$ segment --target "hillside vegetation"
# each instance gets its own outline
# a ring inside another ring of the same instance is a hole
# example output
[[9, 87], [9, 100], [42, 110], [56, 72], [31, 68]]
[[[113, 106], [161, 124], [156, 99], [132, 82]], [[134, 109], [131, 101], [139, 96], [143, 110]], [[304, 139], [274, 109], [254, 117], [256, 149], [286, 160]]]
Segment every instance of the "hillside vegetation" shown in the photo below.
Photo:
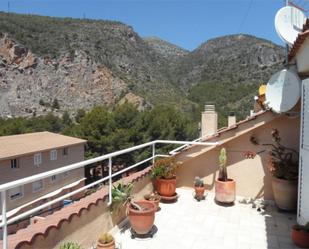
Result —
[[[121, 102], [134, 102], [142, 110], [158, 105], [173, 106], [189, 115], [198, 121], [205, 102], [214, 101], [220, 114], [220, 124], [225, 125], [225, 116], [233, 110], [239, 118], [244, 118], [252, 107], [252, 99], [260, 84], [267, 82], [272, 73], [282, 68], [285, 49], [266, 40], [243, 34], [220, 37], [207, 41], [191, 52], [185, 50], [158, 38], [141, 38], [131, 27], [119, 22], [48, 17], [0, 13], [0, 98], [0, 116], [26, 116], [46, 114], [51, 111], [61, 114], [67, 110], [74, 114], [79, 109], [91, 110], [93, 106], [102, 105], [114, 106]], [[60, 108], [51, 108], [51, 104], [56, 98]]]

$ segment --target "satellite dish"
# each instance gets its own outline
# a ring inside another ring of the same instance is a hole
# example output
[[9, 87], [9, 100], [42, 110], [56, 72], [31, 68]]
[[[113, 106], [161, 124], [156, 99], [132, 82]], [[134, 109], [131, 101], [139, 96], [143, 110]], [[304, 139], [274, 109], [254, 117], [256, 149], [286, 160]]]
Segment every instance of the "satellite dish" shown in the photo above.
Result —
[[298, 35], [302, 30], [304, 24], [306, 20], [306, 16], [305, 15], [302, 11], [297, 8], [291, 6], [287, 6], [282, 8], [277, 12], [277, 13], [275, 17], [275, 28], [279, 36], [283, 41], [284, 42], [290, 45], [294, 45], [293, 44], [296, 39]]
[[266, 99], [265, 104], [275, 112], [280, 113], [286, 112], [290, 110], [295, 106], [299, 99], [301, 94], [301, 81], [298, 76], [294, 72], [290, 70], [285, 69], [278, 72], [272, 76], [268, 83], [266, 87], [266, 92], [265, 97]]

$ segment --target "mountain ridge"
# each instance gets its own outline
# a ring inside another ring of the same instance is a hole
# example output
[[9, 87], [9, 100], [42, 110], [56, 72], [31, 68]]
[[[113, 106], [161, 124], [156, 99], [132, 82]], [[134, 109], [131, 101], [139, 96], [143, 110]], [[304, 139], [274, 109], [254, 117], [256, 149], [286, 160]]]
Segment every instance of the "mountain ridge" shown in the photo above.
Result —
[[[75, 112], [79, 108], [89, 109], [93, 106], [102, 104], [113, 105], [124, 101], [137, 100], [141, 109], [160, 104], [174, 105], [188, 113], [199, 113], [205, 101], [217, 94], [217, 85], [227, 84], [231, 85], [232, 92], [239, 88], [243, 93], [237, 95], [239, 99], [231, 98], [231, 102], [224, 102], [224, 110], [219, 110], [223, 113], [239, 107], [235, 102], [245, 103], [248, 107], [235, 113], [243, 116], [249, 111], [248, 92], [251, 97], [256, 90], [259, 84], [263, 83], [277, 70], [281, 68], [284, 58], [284, 49], [269, 41], [252, 36], [241, 34], [221, 37], [208, 40], [192, 51], [188, 51], [159, 38], [142, 38], [135, 32], [133, 28], [120, 22], [47, 17], [0, 13], [0, 103], [7, 103], [6, 108], [0, 108], [0, 116], [23, 116], [38, 114], [43, 114], [50, 111], [62, 112], [67, 109], [71, 112]], [[55, 97], [60, 102], [60, 109], [53, 110], [51, 104]]]

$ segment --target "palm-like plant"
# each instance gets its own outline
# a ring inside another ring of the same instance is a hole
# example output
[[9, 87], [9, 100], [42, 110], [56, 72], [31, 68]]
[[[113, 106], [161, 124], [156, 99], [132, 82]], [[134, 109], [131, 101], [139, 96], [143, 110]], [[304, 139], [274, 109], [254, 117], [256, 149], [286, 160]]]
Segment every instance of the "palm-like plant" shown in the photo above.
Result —
[[132, 201], [132, 198], [131, 193], [133, 188], [133, 184], [131, 183], [127, 184], [127, 185], [120, 183], [116, 186], [113, 186], [112, 191], [112, 200], [111, 209], [112, 211], [117, 210], [118, 210], [121, 205], [124, 206], [125, 206], [130, 203], [134, 208], [138, 210], [142, 210], [142, 209], [139, 205]]

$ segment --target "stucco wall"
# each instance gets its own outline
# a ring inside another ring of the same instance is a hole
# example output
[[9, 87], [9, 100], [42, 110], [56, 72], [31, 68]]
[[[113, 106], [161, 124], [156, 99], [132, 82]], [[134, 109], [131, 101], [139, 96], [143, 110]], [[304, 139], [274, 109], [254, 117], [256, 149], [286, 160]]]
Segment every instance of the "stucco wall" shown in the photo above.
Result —
[[[273, 127], [278, 129], [282, 138], [282, 143], [297, 150], [299, 149], [299, 118], [292, 119], [282, 116], [268, 123], [250, 131], [222, 145], [227, 149], [228, 157], [228, 167], [227, 169], [229, 177], [235, 179], [237, 183], [236, 190], [238, 196], [257, 198], [273, 199], [273, 195], [271, 187], [271, 176], [268, 170], [267, 161], [268, 157], [267, 153], [263, 153], [255, 157], [255, 159], [245, 159], [244, 154], [245, 151], [260, 151], [266, 148], [253, 145], [249, 140], [252, 134], [262, 142], [271, 142], [270, 133]], [[218, 157], [221, 147], [217, 147], [190, 159], [190, 150], [182, 154], [187, 154], [186, 160], [182, 159], [183, 155], [177, 157], [184, 161], [183, 165], [179, 168], [178, 175], [178, 187], [182, 186], [193, 187], [194, 176], [198, 176], [203, 177], [208, 191], [214, 191], [214, 182], [218, 175]], [[240, 127], [235, 130], [242, 131]], [[256, 121], [248, 121], [252, 123]], [[220, 141], [220, 138], [215, 140]]]
[[308, 62], [309, 54], [309, 39], [307, 38], [297, 53], [296, 57], [298, 72], [301, 73], [308, 73], [309, 71], [309, 60]]
[[[90, 248], [90, 246], [95, 245], [99, 236], [104, 232], [108, 232], [110, 230], [125, 218], [125, 211], [111, 213], [107, 205], [107, 201], [100, 200], [97, 205], [91, 205], [90, 210], [83, 210], [80, 216], [73, 216], [69, 223], [66, 221], [61, 224], [60, 228], [51, 228], [45, 238], [43, 235], [38, 236], [32, 244], [31, 246], [27, 245], [22, 246], [20, 249], [59, 249], [59, 245], [66, 241], [77, 241], [85, 248]], [[134, 183], [134, 187], [132, 193], [135, 199], [141, 199], [146, 194], [152, 191], [153, 187], [149, 177], [146, 176]]]

